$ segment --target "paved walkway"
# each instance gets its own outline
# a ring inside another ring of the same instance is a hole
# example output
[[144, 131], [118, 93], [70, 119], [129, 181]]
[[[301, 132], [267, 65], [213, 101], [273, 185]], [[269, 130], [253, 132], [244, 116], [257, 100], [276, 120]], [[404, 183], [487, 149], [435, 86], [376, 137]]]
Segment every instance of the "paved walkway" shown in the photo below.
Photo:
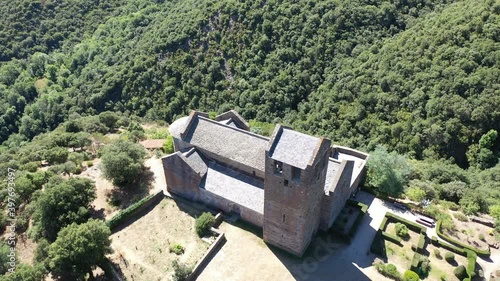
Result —
[[[379, 199], [368, 193], [362, 191], [357, 194], [355, 199], [369, 206], [368, 211], [358, 229], [356, 235], [349, 245], [336, 243], [331, 236], [325, 235], [316, 239], [316, 244], [311, 247], [306, 255], [301, 259], [294, 258], [280, 250], [270, 247], [263, 242], [261, 236], [252, 233], [235, 225], [224, 223], [221, 228], [226, 232], [227, 242], [202, 272], [198, 280], [225, 280], [230, 281], [257, 280], [286, 281], [290, 280], [311, 281], [328, 281], [332, 280], [347, 281], [367, 281], [372, 280], [383, 281], [390, 280], [377, 273], [372, 264], [377, 256], [369, 253], [370, 246], [386, 213], [391, 212], [408, 220], [415, 221], [417, 216], [408, 211], [403, 211], [395, 207], [389, 202]], [[477, 259], [486, 274], [495, 270], [500, 263], [500, 252], [496, 251], [492, 254], [491, 261]], [[437, 236], [434, 228], [427, 228], [428, 237]]]

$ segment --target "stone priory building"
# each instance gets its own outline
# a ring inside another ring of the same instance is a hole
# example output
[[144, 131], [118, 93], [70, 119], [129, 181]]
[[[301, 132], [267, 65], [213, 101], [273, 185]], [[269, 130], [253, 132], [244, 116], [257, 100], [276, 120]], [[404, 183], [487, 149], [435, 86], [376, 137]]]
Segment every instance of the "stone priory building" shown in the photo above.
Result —
[[190, 115], [176, 120], [169, 129], [174, 141], [175, 152], [162, 158], [168, 191], [193, 201], [201, 203], [221, 211], [238, 215], [242, 220], [262, 228], [264, 241], [295, 255], [302, 256], [317, 231], [329, 229], [350, 196], [356, 191], [363, 176], [368, 155], [350, 148], [332, 145], [330, 140], [308, 135], [281, 125], [276, 126], [270, 138], [251, 132], [248, 124], [236, 111], [230, 111], [211, 119], [204, 112], [192, 111]]

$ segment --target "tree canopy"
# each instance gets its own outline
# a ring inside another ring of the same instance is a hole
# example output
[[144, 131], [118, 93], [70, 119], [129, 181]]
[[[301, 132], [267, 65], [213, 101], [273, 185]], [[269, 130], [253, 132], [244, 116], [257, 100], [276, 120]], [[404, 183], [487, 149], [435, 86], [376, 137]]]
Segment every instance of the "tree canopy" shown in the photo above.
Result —
[[33, 216], [34, 227], [33, 232], [36, 238], [43, 236], [52, 241], [55, 240], [60, 229], [72, 223], [80, 223], [85, 222], [88, 218], [88, 211], [91, 203], [95, 198], [95, 185], [91, 180], [83, 178], [69, 178], [71, 179], [61, 181], [53, 186], [48, 186], [44, 192], [40, 196], [36, 202], [36, 207]]
[[102, 152], [102, 162], [104, 175], [116, 185], [122, 186], [128, 183], [131, 183], [135, 181], [143, 171], [143, 165], [145, 154], [144, 148], [140, 145], [124, 140], [117, 140], [117, 141], [104, 148]]
[[104, 222], [96, 220], [91, 220], [80, 225], [73, 223], [67, 226], [60, 231], [56, 240], [49, 246], [49, 265], [51, 269], [58, 273], [69, 273], [79, 278], [83, 277], [93, 269], [93, 267], [103, 260], [106, 254], [111, 252], [110, 246], [111, 242], [109, 238], [111, 232]]

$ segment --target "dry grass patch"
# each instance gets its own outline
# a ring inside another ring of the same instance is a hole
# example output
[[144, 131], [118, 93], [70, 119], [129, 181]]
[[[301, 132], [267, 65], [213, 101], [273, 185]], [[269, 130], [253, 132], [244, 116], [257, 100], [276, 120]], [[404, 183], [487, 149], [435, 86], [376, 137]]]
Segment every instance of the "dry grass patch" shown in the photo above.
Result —
[[[112, 235], [112, 247], [114, 251], [110, 259], [117, 263], [127, 279], [139, 281], [144, 280], [169, 280], [173, 270], [172, 262], [177, 259], [182, 263], [192, 266], [201, 258], [210, 245], [197, 237], [194, 228], [195, 216], [201, 213], [184, 202], [177, 202], [171, 199], [164, 199], [150, 212], [128, 226]], [[180, 254], [169, 250], [177, 244], [182, 245], [185, 250]]]
[[463, 243], [482, 250], [488, 249], [488, 244], [492, 245], [496, 243], [494, 235], [488, 235], [492, 232], [492, 228], [475, 222], [469, 221], [461, 221], [454, 217], [453, 220], [456, 227], [454, 231], [446, 231], [447, 235]]

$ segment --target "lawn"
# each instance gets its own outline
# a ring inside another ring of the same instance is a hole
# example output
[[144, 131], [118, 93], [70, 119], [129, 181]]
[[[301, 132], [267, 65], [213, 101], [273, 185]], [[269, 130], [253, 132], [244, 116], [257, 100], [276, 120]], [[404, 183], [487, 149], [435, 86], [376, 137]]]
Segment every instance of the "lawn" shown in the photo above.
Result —
[[[419, 234], [413, 231], [409, 230], [409, 237], [401, 241], [402, 246], [387, 240], [384, 241], [385, 245], [386, 252], [387, 258], [387, 263], [391, 263], [395, 265], [401, 272], [403, 272], [411, 267], [411, 262], [413, 258], [414, 252], [411, 248], [412, 245], [417, 245], [419, 238]], [[389, 222], [386, 227], [385, 231], [391, 234], [396, 235], [395, 227], [396, 223], [392, 222]]]
[[[113, 252], [111, 259], [114, 263], [119, 265], [120, 269], [128, 280], [142, 281], [151, 280], [169, 280], [173, 272], [172, 263], [176, 259], [185, 264], [193, 267], [208, 249], [209, 244], [200, 239], [196, 234], [194, 229], [195, 217], [201, 212], [182, 202], [177, 202], [171, 199], [164, 199], [148, 213], [128, 226], [111, 235]], [[170, 245], [179, 244], [184, 248], [184, 253], [178, 255], [169, 251]]]
[[[437, 247], [429, 243], [426, 248], [426, 255], [429, 259], [431, 266], [431, 270], [428, 277], [424, 280], [435, 281], [440, 281], [441, 276], [447, 276], [446, 280], [450, 281], [454, 281], [459, 279], [454, 276], [453, 271], [457, 266], [462, 265], [467, 266], [467, 260], [465, 257], [455, 254], [455, 259], [456, 263], [452, 265], [444, 259], [445, 255], [448, 251], [442, 248]], [[435, 248], [439, 250], [441, 258], [436, 257], [435, 252]]]

